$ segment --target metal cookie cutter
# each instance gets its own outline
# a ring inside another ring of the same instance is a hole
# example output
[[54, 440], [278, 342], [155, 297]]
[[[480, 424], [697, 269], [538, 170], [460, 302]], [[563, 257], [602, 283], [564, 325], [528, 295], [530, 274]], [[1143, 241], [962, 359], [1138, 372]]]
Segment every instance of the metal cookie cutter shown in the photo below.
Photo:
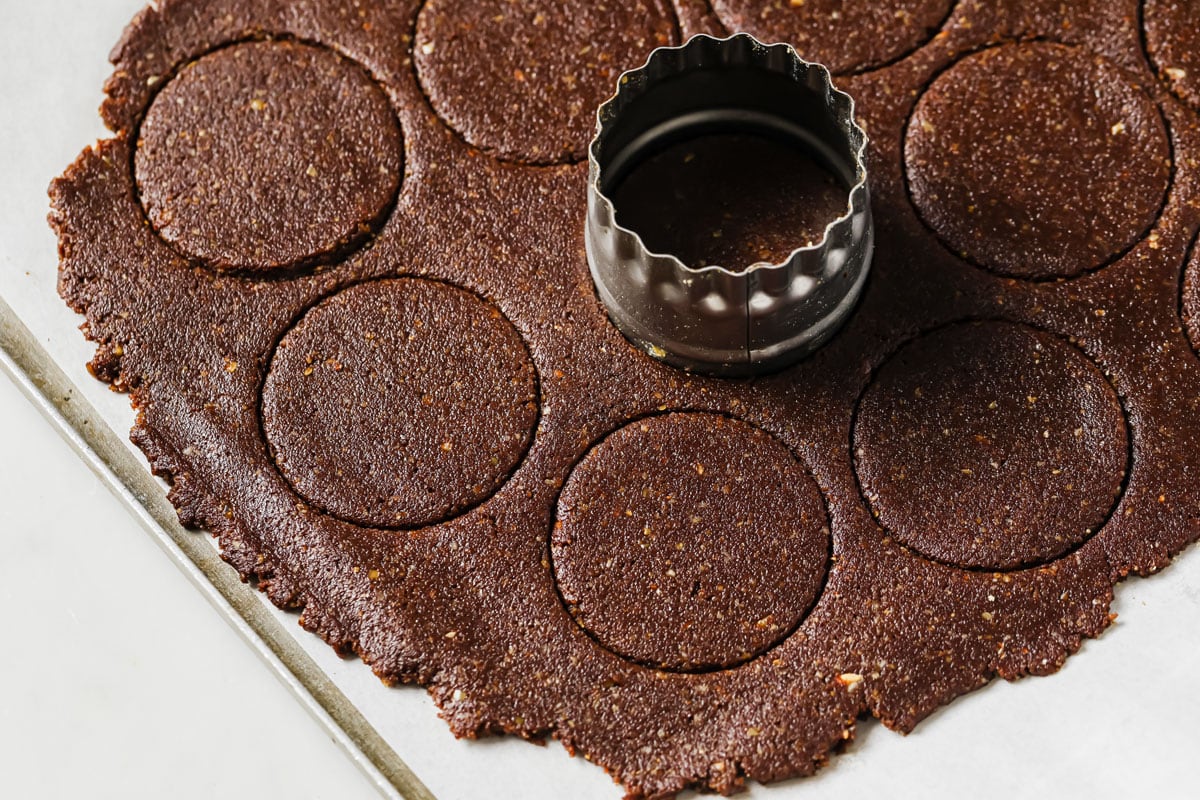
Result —
[[[684, 369], [729, 376], [748, 375], [779, 368], [814, 351], [829, 338], [851, 313], [868, 274], [874, 243], [865, 158], [867, 136], [854, 119], [854, 99], [833, 87], [826, 67], [802, 60], [789, 44], [766, 45], [743, 33], [724, 40], [698, 34], [681, 47], [655, 49], [643, 67], [621, 75], [616, 95], [599, 107], [597, 133], [590, 146], [586, 245], [591, 275], [612, 320], [627, 338], [653, 356]], [[781, 263], [760, 262], [738, 270], [712, 265], [693, 268], [672, 254], [651, 252], [637, 233], [618, 224], [610, 193], [638, 163], [674, 142], [713, 133], [753, 133], [782, 140], [805, 151], [838, 178], [849, 192], [846, 212], [828, 223], [820, 242], [797, 248]]]

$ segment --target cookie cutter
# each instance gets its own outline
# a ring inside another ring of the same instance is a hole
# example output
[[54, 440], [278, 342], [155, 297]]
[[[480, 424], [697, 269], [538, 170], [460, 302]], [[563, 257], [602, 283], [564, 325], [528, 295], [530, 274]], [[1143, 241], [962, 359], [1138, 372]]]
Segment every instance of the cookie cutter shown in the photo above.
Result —
[[[834, 87], [827, 67], [803, 60], [789, 44], [766, 45], [746, 33], [723, 39], [698, 34], [681, 46], [654, 49], [643, 66], [620, 76], [616, 94], [598, 108], [596, 134], [589, 147], [588, 209], [585, 240], [590, 271], [599, 295], [616, 327], [632, 342], [655, 358], [688, 370], [726, 376], [742, 376], [778, 369], [805, 356], [824, 344], [851, 314], [867, 278], [874, 249], [874, 232], [867, 181], [866, 134], [854, 119], [854, 99]], [[713, 133], [753, 133], [774, 138], [803, 149], [841, 181], [849, 193], [845, 214], [829, 222], [820, 241], [796, 248], [782, 263], [759, 262], [738, 270], [716, 265], [692, 267], [670, 253], [652, 253], [637, 233], [618, 224], [610, 192], [643, 159], [678, 141]]]

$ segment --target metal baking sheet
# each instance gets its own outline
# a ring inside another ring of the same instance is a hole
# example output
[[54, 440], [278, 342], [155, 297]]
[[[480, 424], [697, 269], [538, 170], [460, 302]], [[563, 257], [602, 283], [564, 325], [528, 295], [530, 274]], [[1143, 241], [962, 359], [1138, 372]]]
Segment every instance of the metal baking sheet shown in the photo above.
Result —
[[[516, 740], [454, 741], [422, 689], [384, 687], [361, 662], [340, 659], [319, 639], [300, 630], [295, 615], [276, 610], [220, 560], [210, 536], [181, 529], [164, 491], [126, 435], [133, 418], [127, 397], [111, 392], [83, 368], [93, 350], [76, 329], [80, 322], [55, 292], [57, 255], [54, 237], [45, 223], [47, 184], [91, 141], [106, 135], [95, 112], [109, 67], [105, 55], [144, 0], [0, 0], [0, 160], [5, 173], [0, 198], [0, 364], [128, 507], [134, 520], [159, 541], [186, 574], [273, 668], [387, 797], [417, 799], [489, 797], [611, 799], [621, 794], [602, 771], [552, 745], [541, 749]], [[1191, 762], [1200, 739], [1192, 720], [1200, 715], [1200, 558], [1193, 547], [1163, 576], [1121, 584], [1114, 607], [1122, 620], [1098, 641], [1088, 642], [1056, 677], [995, 684], [939, 711], [907, 738], [888, 733], [872, 721], [860, 723], [858, 740], [816, 777], [752, 789], [751, 796], [777, 800], [818, 796], [862, 796], [868, 793], [932, 798], [1038, 796], [1074, 797], [1185, 796], [1192, 783]]]

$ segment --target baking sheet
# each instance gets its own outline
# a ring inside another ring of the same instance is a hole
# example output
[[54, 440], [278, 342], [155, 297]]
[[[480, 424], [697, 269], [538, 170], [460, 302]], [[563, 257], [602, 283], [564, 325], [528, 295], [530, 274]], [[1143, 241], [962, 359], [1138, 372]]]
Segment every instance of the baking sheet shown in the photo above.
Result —
[[[104, 57], [144, 0], [0, 0], [0, 162], [4, 167], [0, 204], [0, 295], [12, 311], [0, 307], [0, 338], [9, 352], [3, 364], [128, 505], [137, 520], [173, 554], [182, 568], [242, 632], [387, 795], [411, 797], [615, 798], [621, 794], [602, 771], [552, 745], [542, 749], [517, 741], [458, 742], [449, 734], [423, 690], [383, 687], [360, 662], [340, 660], [323, 642], [298, 628], [296, 615], [277, 611], [220, 562], [210, 537], [180, 530], [158, 484], [126, 436], [133, 417], [127, 400], [90, 377], [83, 366], [93, 350], [76, 329], [80, 321], [55, 294], [56, 241], [45, 223], [47, 185], [87, 143], [105, 134], [95, 111], [109, 66]], [[814, 778], [754, 789], [751, 796], [777, 800], [821, 796], [861, 796], [867, 793], [932, 798], [1038, 796], [1072, 797], [1184, 796], [1192, 789], [1192, 763], [1200, 738], [1193, 720], [1200, 716], [1200, 558], [1192, 548], [1162, 577], [1128, 582], [1117, 589], [1118, 624], [1098, 641], [1087, 643], [1057, 677], [990, 686], [936, 713], [907, 738], [888, 733], [873, 721], [860, 724], [859, 740]]]

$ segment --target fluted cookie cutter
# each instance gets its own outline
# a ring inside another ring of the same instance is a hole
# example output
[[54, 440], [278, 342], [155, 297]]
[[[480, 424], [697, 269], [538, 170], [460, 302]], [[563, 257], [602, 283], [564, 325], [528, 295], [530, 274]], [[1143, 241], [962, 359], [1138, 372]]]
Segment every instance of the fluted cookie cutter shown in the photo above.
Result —
[[[803, 60], [789, 44], [767, 45], [744, 33], [725, 39], [698, 34], [681, 46], [655, 49], [642, 67], [621, 75], [616, 94], [598, 108], [597, 132], [590, 145], [586, 247], [592, 278], [613, 322], [629, 340], [653, 356], [684, 369], [728, 376], [749, 375], [782, 367], [807, 355], [827, 341], [852, 312], [868, 274], [875, 244], [865, 157], [867, 136], [855, 120], [853, 98], [833, 87], [828, 68]], [[753, 133], [779, 139], [803, 149], [841, 181], [849, 193], [845, 214], [829, 222], [819, 242], [798, 247], [781, 263], [759, 262], [738, 270], [716, 265], [690, 266], [672, 254], [651, 252], [639, 234], [618, 224], [610, 193], [644, 159], [680, 140], [714, 133]]]

